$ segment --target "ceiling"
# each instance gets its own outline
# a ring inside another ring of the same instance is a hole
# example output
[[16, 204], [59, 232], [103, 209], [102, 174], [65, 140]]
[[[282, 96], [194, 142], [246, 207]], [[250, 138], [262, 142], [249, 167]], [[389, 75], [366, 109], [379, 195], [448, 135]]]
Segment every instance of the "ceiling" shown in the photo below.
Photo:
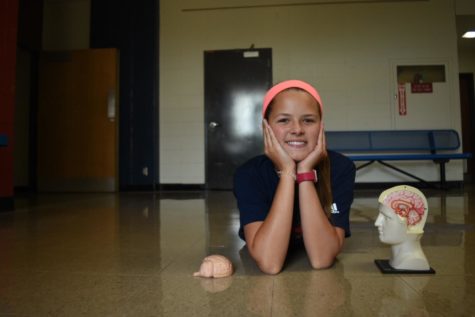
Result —
[[462, 38], [462, 36], [466, 31], [470, 30], [475, 31], [475, 15], [457, 15], [456, 18], [457, 40], [459, 49], [475, 49], [475, 39], [468, 39]]

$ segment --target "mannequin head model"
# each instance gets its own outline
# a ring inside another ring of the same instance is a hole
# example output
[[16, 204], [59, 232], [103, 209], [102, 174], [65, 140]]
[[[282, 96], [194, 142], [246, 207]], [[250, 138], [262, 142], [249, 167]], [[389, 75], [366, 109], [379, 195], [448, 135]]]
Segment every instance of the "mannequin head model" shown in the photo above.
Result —
[[420, 240], [427, 217], [428, 211], [428, 205], [425, 196], [416, 188], [405, 185], [393, 187], [382, 192], [378, 199], [379, 203], [379, 214], [374, 226], [378, 227], [380, 241], [392, 245], [392, 257], [390, 261], [391, 266], [396, 269], [425, 270], [430, 268], [420, 245]]

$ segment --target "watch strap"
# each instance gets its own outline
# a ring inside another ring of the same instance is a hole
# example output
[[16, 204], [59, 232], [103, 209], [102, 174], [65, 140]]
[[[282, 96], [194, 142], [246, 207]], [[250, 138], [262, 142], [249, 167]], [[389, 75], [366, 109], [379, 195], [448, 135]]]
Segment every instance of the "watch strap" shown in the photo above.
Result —
[[299, 184], [306, 181], [311, 181], [316, 183], [318, 180], [317, 174], [316, 170], [309, 171], [311, 172], [298, 173], [296, 179], [297, 183]]

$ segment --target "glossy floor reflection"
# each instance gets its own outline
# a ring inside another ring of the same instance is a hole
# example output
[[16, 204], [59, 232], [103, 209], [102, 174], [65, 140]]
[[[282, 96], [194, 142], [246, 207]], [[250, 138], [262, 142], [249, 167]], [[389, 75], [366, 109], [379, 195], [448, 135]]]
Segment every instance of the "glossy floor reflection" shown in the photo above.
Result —
[[[471, 316], [475, 315], [475, 189], [467, 185], [463, 190], [425, 191], [430, 208], [422, 244], [430, 264], [436, 271], [436, 275], [382, 275], [372, 261], [389, 257], [390, 248], [381, 244], [373, 224], [377, 216], [377, 198], [380, 191], [358, 190], [351, 214], [352, 234], [333, 268], [319, 271], [311, 270], [304, 253], [298, 252], [290, 257], [285, 270], [277, 276], [267, 276], [260, 273], [237, 236], [239, 218], [232, 192], [178, 192], [101, 194], [47, 194], [18, 198], [16, 212], [0, 214], [0, 316]], [[192, 273], [198, 270], [201, 261], [207, 254], [222, 254], [231, 259], [237, 271], [231, 278], [214, 279], [192, 278]]]

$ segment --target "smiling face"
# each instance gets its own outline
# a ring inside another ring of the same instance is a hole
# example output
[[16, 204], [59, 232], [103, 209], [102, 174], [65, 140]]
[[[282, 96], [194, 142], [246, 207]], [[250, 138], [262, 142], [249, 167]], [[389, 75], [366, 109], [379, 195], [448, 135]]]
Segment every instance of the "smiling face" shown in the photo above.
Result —
[[311, 151], [316, 147], [321, 123], [321, 117], [317, 101], [309, 94], [302, 90], [290, 89], [281, 92], [274, 98], [268, 119], [268, 122], [280, 144], [293, 160], [298, 162], [306, 158]]
[[379, 214], [375, 222], [375, 226], [378, 228], [380, 241], [384, 243], [391, 244], [398, 244], [404, 241], [407, 236], [407, 227], [404, 221], [389, 207], [381, 203], [379, 205]]

